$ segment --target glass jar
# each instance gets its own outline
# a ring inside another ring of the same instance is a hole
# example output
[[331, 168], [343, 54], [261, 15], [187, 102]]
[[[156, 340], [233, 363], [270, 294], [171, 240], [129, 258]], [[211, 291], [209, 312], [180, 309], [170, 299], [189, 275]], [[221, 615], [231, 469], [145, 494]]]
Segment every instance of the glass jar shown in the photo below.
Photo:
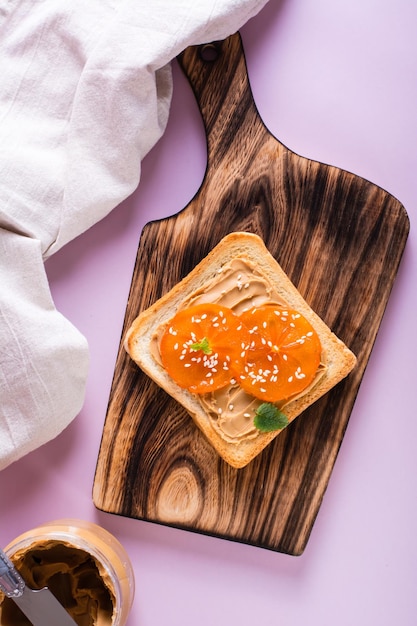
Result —
[[[131, 608], [135, 590], [133, 569], [126, 551], [117, 539], [105, 529], [93, 523], [75, 519], [63, 519], [46, 523], [22, 534], [12, 541], [4, 550], [21, 574], [28, 586], [37, 589], [46, 586], [52, 591], [80, 626], [124, 626]], [[2, 597], [0, 605], [0, 626], [23, 626], [30, 623], [10, 599]]]

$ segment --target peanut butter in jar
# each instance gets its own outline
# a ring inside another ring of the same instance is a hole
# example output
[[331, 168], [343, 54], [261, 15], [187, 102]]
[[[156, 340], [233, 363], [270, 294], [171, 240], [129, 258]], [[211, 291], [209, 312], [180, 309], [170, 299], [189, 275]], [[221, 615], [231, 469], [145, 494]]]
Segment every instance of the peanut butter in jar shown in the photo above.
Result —
[[[134, 596], [134, 577], [132, 567], [127, 554], [118, 540], [103, 528], [90, 522], [72, 519], [66, 519], [46, 523], [17, 537], [4, 550], [29, 587], [37, 589], [47, 586], [71, 615], [78, 626], [125, 626]], [[12, 600], [4, 597], [0, 591], [0, 626], [27, 626], [31, 624]]]

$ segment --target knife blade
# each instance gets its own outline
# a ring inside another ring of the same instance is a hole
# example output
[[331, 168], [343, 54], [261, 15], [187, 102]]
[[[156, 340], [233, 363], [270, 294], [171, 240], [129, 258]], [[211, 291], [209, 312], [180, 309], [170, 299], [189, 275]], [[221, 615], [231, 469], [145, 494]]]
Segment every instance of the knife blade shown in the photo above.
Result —
[[39, 590], [34, 590], [28, 587], [20, 574], [5, 553], [0, 548], [0, 590], [15, 603], [31, 622], [35, 626], [66, 626], [77, 626], [77, 624], [48, 588], [46, 587]]

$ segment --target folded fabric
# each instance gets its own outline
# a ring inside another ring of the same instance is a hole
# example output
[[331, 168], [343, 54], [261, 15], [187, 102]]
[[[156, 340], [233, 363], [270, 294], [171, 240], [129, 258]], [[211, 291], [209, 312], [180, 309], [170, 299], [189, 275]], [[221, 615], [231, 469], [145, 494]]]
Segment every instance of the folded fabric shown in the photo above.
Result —
[[88, 371], [88, 345], [80, 332], [56, 310], [52, 300], [44, 268], [45, 259], [103, 217], [134, 191], [139, 182], [141, 161], [161, 136], [167, 123], [172, 91], [170, 61], [188, 46], [224, 38], [236, 31], [265, 5], [267, 0], [154, 0], [150, 2], [142, 0], [0, 0], [0, 401], [0, 469], [53, 438], [69, 424], [82, 408]]

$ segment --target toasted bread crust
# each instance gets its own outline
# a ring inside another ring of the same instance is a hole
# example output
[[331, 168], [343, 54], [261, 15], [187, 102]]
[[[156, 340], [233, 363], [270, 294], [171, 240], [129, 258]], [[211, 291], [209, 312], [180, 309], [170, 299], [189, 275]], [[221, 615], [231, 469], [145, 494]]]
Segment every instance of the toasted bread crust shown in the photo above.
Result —
[[254, 234], [243, 232], [236, 232], [226, 236], [187, 276], [156, 302], [137, 317], [127, 332], [124, 341], [124, 348], [142, 370], [186, 409], [194, 421], [223, 459], [235, 468], [244, 467], [268, 445], [281, 431], [260, 434], [254, 439], [249, 439], [234, 443], [225, 440], [213, 429], [208, 416], [195, 396], [177, 385], [160, 364], [156, 362], [151, 353], [152, 338], [160, 325], [166, 323], [174, 316], [181, 306], [182, 302], [194, 292], [215, 278], [222, 266], [236, 258], [242, 257], [250, 260], [272, 285], [288, 306], [298, 311], [312, 324], [320, 338], [323, 351], [323, 358], [326, 368], [322, 377], [306, 394], [288, 403], [285, 407], [285, 413], [290, 421], [294, 420], [297, 416], [349, 374], [356, 364], [356, 357], [311, 308], [267, 249], [261, 238]]

